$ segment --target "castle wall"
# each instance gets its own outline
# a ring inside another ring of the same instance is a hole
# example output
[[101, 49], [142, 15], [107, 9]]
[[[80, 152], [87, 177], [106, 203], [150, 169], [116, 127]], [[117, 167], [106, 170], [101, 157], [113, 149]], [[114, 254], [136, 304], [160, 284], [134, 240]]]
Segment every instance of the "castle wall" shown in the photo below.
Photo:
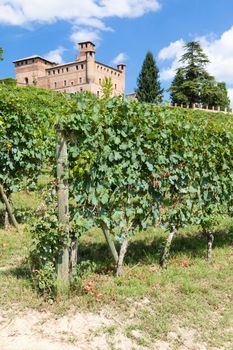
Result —
[[[15, 63], [16, 76], [17, 82], [20, 85], [30, 85], [37, 84], [39, 76], [40, 77], [45, 77], [46, 74], [45, 71], [48, 67], [52, 67], [54, 65], [51, 63], [49, 63], [40, 59], [41, 58], [34, 58], [30, 59], [26, 59]], [[46, 88], [48, 86], [42, 86]]]

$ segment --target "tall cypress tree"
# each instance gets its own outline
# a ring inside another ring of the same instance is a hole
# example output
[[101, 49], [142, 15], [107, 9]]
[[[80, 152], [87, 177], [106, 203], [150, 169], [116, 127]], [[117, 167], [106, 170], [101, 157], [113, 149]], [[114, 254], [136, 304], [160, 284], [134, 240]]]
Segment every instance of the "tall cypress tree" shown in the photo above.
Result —
[[163, 89], [161, 89], [161, 87], [159, 79], [159, 69], [158, 69], [154, 58], [152, 53], [148, 52], [144, 60], [141, 71], [138, 78], [137, 83], [136, 96], [138, 100], [138, 101], [143, 102], [153, 103], [157, 103], [161, 102], [162, 98]]

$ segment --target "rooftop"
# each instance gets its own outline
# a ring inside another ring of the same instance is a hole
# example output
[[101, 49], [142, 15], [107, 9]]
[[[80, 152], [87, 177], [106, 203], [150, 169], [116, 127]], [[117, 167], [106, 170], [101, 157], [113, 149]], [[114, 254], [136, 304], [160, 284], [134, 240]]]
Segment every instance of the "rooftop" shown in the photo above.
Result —
[[33, 59], [38, 58], [49, 63], [53, 64], [56, 62], [52, 62], [38, 55], [34, 55], [30, 56], [23, 58], [13, 61], [13, 63], [16, 63], [21, 61]]
[[96, 45], [90, 41], [83, 41], [85, 42], [81, 42], [77, 43], [80, 45], [85, 44], [90, 44], [94, 46], [95, 48]]

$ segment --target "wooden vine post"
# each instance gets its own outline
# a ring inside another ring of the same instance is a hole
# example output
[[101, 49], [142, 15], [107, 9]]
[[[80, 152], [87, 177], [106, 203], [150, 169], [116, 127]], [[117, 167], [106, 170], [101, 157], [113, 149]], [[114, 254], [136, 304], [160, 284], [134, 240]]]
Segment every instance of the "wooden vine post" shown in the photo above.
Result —
[[57, 265], [58, 283], [60, 287], [68, 283], [69, 277], [69, 245], [68, 241], [69, 231], [69, 193], [67, 176], [68, 168], [68, 160], [67, 147], [66, 140], [64, 132], [57, 130], [57, 184], [58, 206], [58, 216], [60, 224], [62, 224], [67, 240], [64, 244], [63, 249], [58, 258]]

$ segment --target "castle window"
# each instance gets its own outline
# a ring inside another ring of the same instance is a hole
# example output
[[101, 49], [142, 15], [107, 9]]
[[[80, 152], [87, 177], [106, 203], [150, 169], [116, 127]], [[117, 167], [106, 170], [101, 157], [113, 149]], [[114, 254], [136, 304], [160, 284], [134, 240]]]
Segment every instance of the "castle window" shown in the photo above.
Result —
[[81, 93], [83, 90], [83, 88], [80, 88]]
[[25, 84], [28, 85], [29, 85], [29, 80], [26, 76], [25, 78]]
[[82, 78], [80, 76], [79, 81], [81, 84], [82, 82]]
[[60, 74], [60, 69], [57, 70], [58, 74]]
[[111, 71], [111, 74], [113, 74], [113, 71]]
[[48, 71], [48, 75], [52, 74], [51, 73], [51, 71]]
[[79, 68], [78, 64], [77, 66], [76, 64], [76, 70], [80, 69]]
[[114, 74], [116, 75], [118, 73], [115, 72]]
[[28, 64], [28, 61], [26, 59], [25, 64]]
[[117, 89], [117, 84], [115, 84], [115, 89]]
[[81, 69], [84, 69], [84, 65], [82, 63], [81, 65]]
[[55, 75], [55, 70], [53, 70], [53, 74]]
[[62, 67], [62, 72], [63, 74], [64, 70]]
[[72, 82], [71, 80], [71, 86], [75, 85], [74, 84], [73, 80]]
[[69, 70], [69, 68], [67, 66], [66, 69], [67, 73]]
[[67, 81], [65, 79], [64, 81], [64, 86], [68, 85], [67, 84]]
[[86, 49], [88, 46], [86, 42], [86, 44]]
[[34, 63], [34, 59], [32, 59], [32, 63]]
[[54, 83], [54, 87], [56, 90], [57, 86], [57, 83], [55, 81]]
[[101, 78], [99, 78], [99, 84], [101, 84]]

